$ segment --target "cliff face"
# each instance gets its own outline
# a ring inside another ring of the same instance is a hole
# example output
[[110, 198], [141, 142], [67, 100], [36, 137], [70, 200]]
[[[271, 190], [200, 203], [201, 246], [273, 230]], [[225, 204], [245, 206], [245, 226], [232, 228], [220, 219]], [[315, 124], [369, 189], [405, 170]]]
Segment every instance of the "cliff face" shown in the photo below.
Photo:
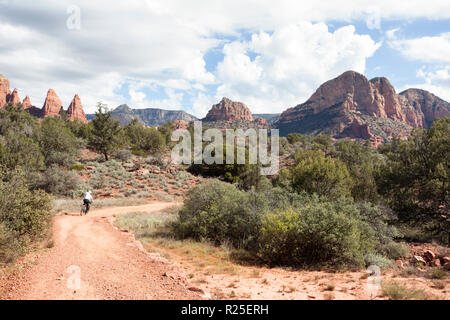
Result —
[[182, 120], [188, 122], [197, 120], [197, 118], [183, 111], [176, 111], [159, 109], [155, 108], [137, 109], [133, 109], [126, 105], [122, 105], [114, 109], [112, 113], [112, 117], [120, 121], [121, 125], [125, 125], [129, 123], [132, 119], [136, 118], [145, 124], [149, 126], [160, 126], [169, 121]]
[[428, 128], [435, 119], [450, 115], [450, 104], [424, 90], [410, 89], [398, 94], [387, 78], [375, 78], [369, 81], [364, 75], [349, 70], [336, 78], [322, 84], [308, 101], [293, 108], [288, 109], [281, 114], [275, 124], [283, 136], [291, 132], [299, 132], [309, 134], [325, 133], [337, 137], [344, 136], [367, 139], [374, 136], [380, 136], [388, 140], [395, 134], [402, 136], [408, 135], [412, 127]]
[[62, 103], [58, 96], [57, 96], [55, 91], [53, 89], [49, 89], [47, 95], [44, 105], [42, 109], [42, 113], [43, 117], [54, 116], [59, 116], [59, 114], [62, 108]]
[[210, 110], [204, 120], [213, 122], [218, 121], [233, 121], [238, 120], [253, 121], [252, 115], [250, 111], [246, 105], [240, 102], [235, 102], [227, 98], [223, 98], [218, 104], [212, 106]]
[[84, 111], [81, 103], [81, 99], [79, 98], [78, 94], [76, 94], [68, 108], [67, 113], [68, 119], [72, 121], [78, 120], [84, 123], [88, 122]]
[[12, 103], [13, 105], [17, 105], [21, 103], [21, 99], [20, 99], [18, 94], [18, 90], [15, 88], [12, 93], [7, 95], [7, 99], [6, 103]]
[[10, 84], [9, 80], [1, 75], [0, 76], [0, 109], [2, 108], [6, 105], [7, 101], [7, 97], [10, 93]]

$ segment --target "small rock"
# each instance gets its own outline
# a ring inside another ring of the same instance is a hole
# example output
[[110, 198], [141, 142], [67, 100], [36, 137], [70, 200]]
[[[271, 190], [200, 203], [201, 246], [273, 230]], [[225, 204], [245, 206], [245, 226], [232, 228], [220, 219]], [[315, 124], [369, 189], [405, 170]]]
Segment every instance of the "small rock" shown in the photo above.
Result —
[[435, 260], [436, 256], [435, 253], [430, 250], [426, 250], [423, 255], [423, 256], [427, 262], [431, 262], [431, 261]]
[[450, 271], [450, 262], [446, 262], [448, 263], [445, 263], [443, 267], [445, 268], [443, 269]]
[[200, 288], [192, 286], [187, 289], [194, 292], [200, 292], [198, 293], [204, 294], [204, 291]]
[[412, 261], [414, 263], [421, 263], [426, 264], [426, 262], [421, 256], [415, 255], [414, 254]]
[[433, 266], [440, 267], [441, 265], [441, 263], [439, 259], [435, 259], [432, 263]]
[[445, 264], [449, 262], [450, 262], [450, 257], [446, 257], [448, 256], [442, 258], [442, 263]]
[[404, 265], [402, 260], [396, 260], [397, 267], [401, 269], [404, 269]]

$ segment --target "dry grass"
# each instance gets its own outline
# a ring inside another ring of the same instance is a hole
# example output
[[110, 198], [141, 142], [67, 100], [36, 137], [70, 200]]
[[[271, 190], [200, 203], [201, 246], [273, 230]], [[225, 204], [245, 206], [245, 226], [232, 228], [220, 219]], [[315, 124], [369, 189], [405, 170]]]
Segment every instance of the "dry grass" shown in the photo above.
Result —
[[239, 275], [239, 268], [230, 259], [230, 250], [229, 246], [225, 244], [218, 247], [207, 241], [196, 241], [188, 239], [180, 240], [174, 238], [169, 226], [171, 222], [176, 219], [176, 210], [172, 209], [168, 209], [161, 212], [151, 213], [146, 213], [140, 212], [118, 215], [116, 219], [116, 225], [120, 228], [129, 230], [135, 235], [138, 240], [142, 242], [145, 248], [150, 251], [169, 252], [171, 257], [177, 257], [193, 266], [194, 269], [206, 276], [216, 274]]
[[383, 296], [387, 297], [391, 300], [427, 300], [431, 298], [425, 291], [421, 289], [408, 287], [393, 281], [392, 281], [387, 283], [382, 283], [382, 288]]

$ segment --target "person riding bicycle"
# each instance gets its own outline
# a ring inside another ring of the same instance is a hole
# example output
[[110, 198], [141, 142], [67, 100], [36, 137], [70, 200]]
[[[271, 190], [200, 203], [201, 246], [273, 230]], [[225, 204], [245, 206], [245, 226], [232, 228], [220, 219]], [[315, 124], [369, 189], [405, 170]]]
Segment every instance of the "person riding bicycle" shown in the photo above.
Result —
[[88, 213], [90, 209], [90, 205], [91, 205], [93, 201], [92, 192], [91, 190], [87, 191], [86, 193], [83, 201], [86, 208], [86, 210], [85, 214], [87, 214]]

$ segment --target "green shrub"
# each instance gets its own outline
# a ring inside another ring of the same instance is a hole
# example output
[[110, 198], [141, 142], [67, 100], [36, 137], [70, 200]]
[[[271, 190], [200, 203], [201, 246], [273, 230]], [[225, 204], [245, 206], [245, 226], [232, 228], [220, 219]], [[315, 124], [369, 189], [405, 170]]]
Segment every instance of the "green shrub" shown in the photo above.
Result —
[[373, 265], [377, 266], [381, 269], [386, 269], [390, 268], [394, 265], [393, 261], [379, 254], [373, 253], [367, 253], [364, 258], [366, 266], [367, 267]]
[[85, 170], [84, 169], [84, 165], [82, 164], [73, 164], [70, 168], [70, 170], [81, 171]]
[[67, 127], [62, 119], [53, 117], [47, 117], [42, 123], [39, 138], [39, 142], [45, 161], [46, 166], [48, 167], [54, 164], [66, 166], [74, 162], [75, 159], [78, 154], [79, 141], [69, 128]]
[[395, 259], [394, 260], [406, 257], [409, 253], [409, 247], [405, 243], [401, 243], [393, 241], [389, 241], [388, 243], [382, 246], [380, 251], [382, 251], [385, 255], [391, 259]]
[[187, 193], [187, 197], [182, 208], [179, 213], [179, 217], [175, 232], [183, 237], [191, 237], [197, 239], [205, 238], [217, 244], [227, 241], [232, 244], [237, 248], [250, 248], [256, 246], [261, 223], [261, 217], [267, 209], [267, 200], [260, 194], [253, 192], [248, 193], [241, 191], [234, 186], [214, 180], [203, 185], [195, 187]]
[[0, 263], [7, 263], [12, 261], [21, 254], [29, 242], [42, 238], [48, 231], [51, 220], [52, 198], [42, 190], [30, 191], [26, 183], [23, 173], [19, 171], [15, 171], [10, 176], [8, 181], [0, 181]]
[[72, 196], [74, 191], [79, 189], [80, 185], [80, 179], [77, 173], [67, 170], [61, 168], [56, 165], [52, 165], [52, 166], [41, 173], [35, 173], [30, 175], [30, 187], [33, 189], [42, 189], [51, 194], [56, 195], [68, 196]]
[[345, 201], [333, 202], [327, 202], [314, 196], [309, 203], [305, 203], [303, 206], [269, 214], [263, 221], [260, 242], [259, 254], [262, 259], [273, 265], [306, 266], [325, 264], [326, 265], [343, 265], [362, 266], [364, 262], [364, 255], [368, 252], [372, 251], [376, 243], [373, 231], [361, 218], [356, 206]]
[[0, 264], [7, 264], [13, 262], [20, 256], [24, 253], [24, 250], [27, 243], [16, 235], [13, 230], [7, 228], [2, 221], [0, 224]]
[[352, 180], [344, 163], [339, 160], [324, 156], [324, 154], [320, 151], [308, 152], [298, 158], [298, 163], [292, 171], [292, 185], [297, 192], [305, 191], [311, 194], [315, 193], [332, 198], [337, 198], [341, 196], [346, 196], [350, 195]]
[[437, 268], [433, 268], [430, 273], [430, 277], [433, 279], [442, 279], [447, 278], [448, 274], [447, 271], [444, 270], [440, 268], [435, 267]]
[[132, 153], [130, 150], [126, 149], [122, 149], [117, 151], [114, 153], [114, 158], [115, 158], [121, 161], [126, 162], [130, 161], [132, 158]]
[[384, 283], [383, 281], [382, 286], [383, 295], [387, 297], [391, 300], [426, 300], [430, 298], [422, 289], [410, 288], [396, 282], [392, 282]]

